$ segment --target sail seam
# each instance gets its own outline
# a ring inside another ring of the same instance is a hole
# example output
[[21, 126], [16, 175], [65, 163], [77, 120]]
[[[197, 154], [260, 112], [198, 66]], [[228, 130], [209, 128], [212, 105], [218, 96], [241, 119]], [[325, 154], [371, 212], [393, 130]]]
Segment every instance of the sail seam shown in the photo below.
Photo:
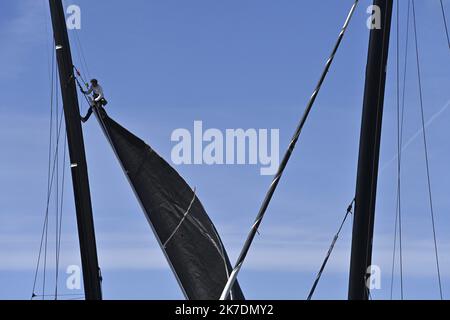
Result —
[[186, 211], [183, 216], [183, 217], [177, 226], [166, 241], [164, 242], [163, 247], [166, 248], [167, 246], [167, 245], [174, 236], [181, 226], [188, 215], [196, 198], [196, 191], [195, 187], [193, 193], [194, 191], [193, 197]]

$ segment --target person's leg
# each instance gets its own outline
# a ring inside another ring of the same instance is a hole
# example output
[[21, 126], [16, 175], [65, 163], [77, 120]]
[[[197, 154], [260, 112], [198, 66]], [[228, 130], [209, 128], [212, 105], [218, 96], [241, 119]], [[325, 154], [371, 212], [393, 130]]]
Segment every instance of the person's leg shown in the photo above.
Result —
[[90, 107], [88, 110], [88, 111], [86, 115], [86, 116], [81, 118], [81, 120], [84, 124], [89, 119], [93, 111], [92, 108], [94, 107]]

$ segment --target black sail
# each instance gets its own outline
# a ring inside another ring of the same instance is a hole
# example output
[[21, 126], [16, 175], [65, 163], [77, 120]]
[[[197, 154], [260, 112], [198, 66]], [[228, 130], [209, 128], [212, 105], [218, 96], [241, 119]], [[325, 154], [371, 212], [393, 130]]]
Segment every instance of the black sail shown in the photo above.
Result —
[[[230, 262], [221, 240], [213, 224], [195, 193], [178, 173], [148, 145], [109, 117], [101, 107], [95, 110], [97, 118], [118, 159], [121, 164], [169, 263], [187, 299], [194, 300], [218, 300], [232, 269]], [[238, 300], [245, 299], [238, 283], [233, 286], [232, 298]]]

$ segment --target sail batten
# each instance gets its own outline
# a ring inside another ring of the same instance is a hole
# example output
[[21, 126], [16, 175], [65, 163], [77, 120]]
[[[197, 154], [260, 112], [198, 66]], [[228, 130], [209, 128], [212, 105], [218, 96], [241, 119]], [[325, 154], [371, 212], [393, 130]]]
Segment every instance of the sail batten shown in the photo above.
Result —
[[[222, 290], [227, 281], [232, 268], [222, 242], [216, 230], [196, 194], [176, 171], [148, 145], [109, 117], [103, 108], [94, 108], [96, 116], [124, 171], [167, 259], [186, 298], [192, 300], [218, 300]], [[239, 300], [244, 298], [240, 287], [237, 283], [233, 288], [232, 297]]]

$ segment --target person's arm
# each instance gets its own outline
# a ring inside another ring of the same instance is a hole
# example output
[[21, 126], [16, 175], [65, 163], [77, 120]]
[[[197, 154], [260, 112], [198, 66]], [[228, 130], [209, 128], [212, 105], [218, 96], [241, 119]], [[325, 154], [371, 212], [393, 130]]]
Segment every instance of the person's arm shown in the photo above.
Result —
[[89, 91], [83, 91], [84, 94], [87, 95], [91, 94], [93, 92], [93, 88], [91, 85], [89, 89], [87, 90]]

